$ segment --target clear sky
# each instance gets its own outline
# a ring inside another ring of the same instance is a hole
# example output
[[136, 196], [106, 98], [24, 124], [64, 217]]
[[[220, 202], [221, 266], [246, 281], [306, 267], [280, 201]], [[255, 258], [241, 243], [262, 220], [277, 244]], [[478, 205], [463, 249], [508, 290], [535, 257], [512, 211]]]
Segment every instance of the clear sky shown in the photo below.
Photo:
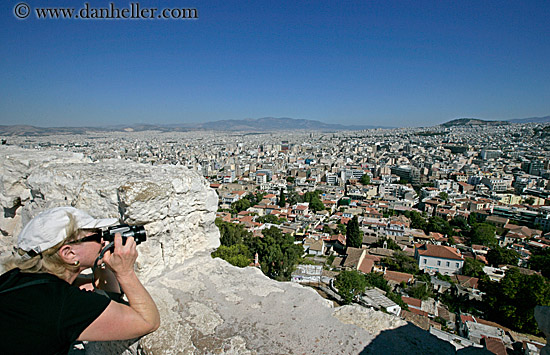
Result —
[[[230, 1], [192, 0], [138, 1], [141, 7], [174, 8], [196, 8], [200, 17], [195, 20], [127, 20], [37, 19], [33, 12], [23, 21], [14, 16], [14, 6], [23, 1], [32, 9], [44, 6], [84, 7], [86, 0], [3, 0], [0, 7], [0, 125], [27, 124], [41, 126], [91, 126], [138, 123], [184, 123], [243, 118], [282, 117], [317, 120], [330, 123], [396, 126], [430, 126], [465, 116], [493, 120], [550, 115], [550, 0], [502, 1], [472, 1], [454, 0], [416, 1], [363, 0], [359, 1], [285, 0]], [[109, 1], [90, 1], [90, 7], [107, 7]], [[129, 7], [129, 2], [112, 0], [118, 8]]]

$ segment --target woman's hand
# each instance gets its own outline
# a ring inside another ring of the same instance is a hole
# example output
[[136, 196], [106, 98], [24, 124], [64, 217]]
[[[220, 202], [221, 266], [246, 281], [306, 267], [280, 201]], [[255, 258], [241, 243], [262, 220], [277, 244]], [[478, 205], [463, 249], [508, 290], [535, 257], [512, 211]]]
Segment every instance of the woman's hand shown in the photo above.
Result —
[[125, 244], [123, 244], [123, 240], [119, 232], [114, 236], [114, 250], [110, 250], [105, 253], [102, 260], [115, 274], [117, 277], [129, 274], [134, 273], [134, 264], [138, 255], [135, 241], [133, 237], [125, 238]]

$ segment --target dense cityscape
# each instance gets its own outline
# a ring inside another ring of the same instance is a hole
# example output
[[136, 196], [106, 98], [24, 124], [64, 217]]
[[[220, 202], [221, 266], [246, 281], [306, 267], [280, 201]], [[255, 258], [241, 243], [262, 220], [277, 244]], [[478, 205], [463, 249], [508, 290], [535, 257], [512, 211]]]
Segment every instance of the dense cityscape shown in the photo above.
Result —
[[315, 131], [237, 132], [194, 131], [190, 132], [106, 132], [77, 135], [21, 136], [4, 136], [1, 143], [42, 150], [63, 150], [81, 153], [92, 161], [114, 158], [131, 160], [152, 165], [169, 164], [185, 166], [203, 175], [219, 195], [218, 225], [222, 244], [214, 254], [238, 266], [257, 266], [272, 279], [304, 283], [337, 304], [357, 303], [397, 315], [458, 347], [480, 346], [496, 353], [515, 351], [524, 354], [537, 354], [544, 343], [533, 316], [534, 306], [550, 304], [550, 124], [529, 123], [505, 125], [442, 125], [434, 127], [325, 132]]

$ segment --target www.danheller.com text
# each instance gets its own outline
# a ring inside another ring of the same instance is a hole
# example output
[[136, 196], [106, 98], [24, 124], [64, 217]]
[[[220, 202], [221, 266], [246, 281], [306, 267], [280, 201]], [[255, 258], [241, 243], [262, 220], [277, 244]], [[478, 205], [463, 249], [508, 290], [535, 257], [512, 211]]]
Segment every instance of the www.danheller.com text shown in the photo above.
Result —
[[144, 7], [138, 2], [129, 3], [129, 7], [117, 7], [116, 4], [111, 2], [107, 7], [93, 7], [88, 3], [84, 3], [83, 7], [77, 10], [76, 8], [49, 7], [35, 8], [36, 17], [43, 19], [47, 18], [58, 19], [150, 19], [199, 19], [198, 10], [195, 8], [169, 8], [159, 9], [155, 7]]

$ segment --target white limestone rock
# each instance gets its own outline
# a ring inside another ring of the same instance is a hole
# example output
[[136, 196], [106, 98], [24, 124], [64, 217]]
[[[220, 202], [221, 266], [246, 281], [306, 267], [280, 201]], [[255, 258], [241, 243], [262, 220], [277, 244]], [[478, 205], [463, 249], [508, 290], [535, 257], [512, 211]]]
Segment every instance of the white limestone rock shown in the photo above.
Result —
[[200, 175], [182, 166], [151, 166], [124, 160], [109, 160], [98, 162], [91, 162], [80, 155], [66, 152], [36, 151], [3, 146], [0, 150], [1, 173], [0, 196], [4, 209], [13, 209], [13, 216], [0, 215], [0, 226], [2, 233], [0, 252], [4, 255], [10, 250], [23, 224], [42, 210], [55, 206], [68, 205], [83, 209], [96, 217], [116, 217], [123, 223], [144, 225], [149, 240], [139, 246], [138, 271], [142, 280], [161, 274], [165, 269], [173, 267], [198, 252], [210, 250], [219, 246], [219, 232], [214, 223], [217, 206], [217, 195]]
[[146, 286], [159, 306], [162, 322], [160, 329], [140, 341], [147, 353], [160, 354], [245, 354], [359, 354], [374, 337], [368, 332], [356, 326], [343, 323], [333, 316], [332, 304], [321, 297], [313, 290], [294, 283], [274, 281], [266, 277], [256, 268], [237, 268], [220, 259], [213, 259], [208, 255], [196, 255], [156, 280], [150, 280]]

